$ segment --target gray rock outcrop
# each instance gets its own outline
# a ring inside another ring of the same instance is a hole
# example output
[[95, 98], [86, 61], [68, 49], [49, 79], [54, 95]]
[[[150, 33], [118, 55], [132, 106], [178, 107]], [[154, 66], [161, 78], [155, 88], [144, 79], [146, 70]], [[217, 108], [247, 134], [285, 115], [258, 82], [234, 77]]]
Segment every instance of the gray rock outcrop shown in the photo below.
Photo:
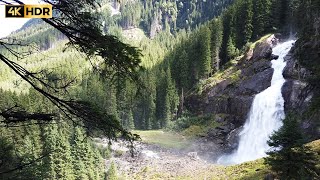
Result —
[[217, 151], [216, 146], [219, 146], [222, 151], [226, 152], [231, 151], [237, 147], [238, 139], [238, 135], [245, 122], [253, 100], [254, 96], [270, 86], [273, 73], [270, 60], [277, 58], [272, 53], [272, 48], [277, 40], [274, 35], [271, 37], [257, 44], [253, 50], [249, 51], [245, 57], [238, 61], [235, 71], [242, 71], [237, 75], [239, 76], [236, 81], [229, 78], [222, 80], [213, 87], [206, 90], [200, 95], [193, 95], [186, 99], [186, 105], [187, 109], [195, 114], [215, 114], [215, 120], [220, 123], [220, 126], [214, 129], [210, 129], [205, 140], [215, 144], [215, 151]]

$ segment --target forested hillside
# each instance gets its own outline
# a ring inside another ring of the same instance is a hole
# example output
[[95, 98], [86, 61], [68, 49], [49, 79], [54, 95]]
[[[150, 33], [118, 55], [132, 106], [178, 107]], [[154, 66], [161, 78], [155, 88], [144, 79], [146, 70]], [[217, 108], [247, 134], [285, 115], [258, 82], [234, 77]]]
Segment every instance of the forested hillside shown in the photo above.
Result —
[[[229, 86], [237, 86], [239, 81], [245, 81], [244, 76], [240, 76], [248, 60], [247, 56], [259, 43], [269, 37], [272, 32], [283, 39], [293, 36], [298, 39], [293, 54], [299, 60], [298, 64], [306, 68], [307, 74], [305, 78], [314, 93], [311, 107], [303, 115], [316, 121], [319, 110], [319, 23], [320, 0], [208, 0], [204, 1], [190, 0], [99, 0], [95, 10], [90, 11], [93, 18], [88, 20], [84, 13], [84, 24], [79, 33], [88, 30], [101, 31], [102, 37], [110, 36], [111, 48], [98, 40], [81, 38], [72, 28], [63, 31], [50, 23], [33, 19], [29, 21], [20, 29], [0, 41], [0, 58], [7, 57], [14, 66], [26, 74], [24, 79], [6, 63], [0, 63], [0, 161], [0, 179], [113, 179], [116, 173], [112, 170], [106, 171], [106, 160], [113, 156], [121, 156], [119, 152], [108, 146], [99, 145], [91, 139], [97, 137], [113, 140], [118, 137], [133, 140], [135, 136], [128, 132], [132, 130], [171, 130], [193, 137], [206, 136], [209, 130], [220, 126], [215, 115], [195, 110], [190, 98], [203, 97], [208, 91], [226, 79], [230, 80]], [[85, 23], [92, 21], [102, 26], [87, 27]], [[90, 4], [77, 7], [76, 12], [91, 7]], [[80, 114], [70, 114], [65, 112], [73, 108]], [[112, 54], [114, 49], [125, 54], [121, 57], [116, 53]], [[86, 121], [81, 118], [81, 114], [94, 121]], [[319, 137], [309, 137], [303, 141], [313, 140]], [[120, 41], [131, 45], [127, 47], [123, 44], [119, 45]], [[56, 99], [61, 100], [62, 104], [57, 103]], [[80, 102], [78, 107], [75, 102]], [[27, 81], [31, 77], [33, 81]]]

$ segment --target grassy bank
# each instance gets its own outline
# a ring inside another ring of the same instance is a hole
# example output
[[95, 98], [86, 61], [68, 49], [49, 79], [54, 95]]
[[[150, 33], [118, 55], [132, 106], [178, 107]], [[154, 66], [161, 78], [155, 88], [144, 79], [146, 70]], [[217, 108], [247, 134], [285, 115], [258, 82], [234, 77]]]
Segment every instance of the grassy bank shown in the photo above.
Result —
[[145, 143], [157, 145], [164, 148], [169, 148], [182, 149], [188, 147], [190, 143], [185, 137], [177, 133], [172, 132], [168, 132], [160, 130], [152, 130], [150, 131], [133, 131], [133, 133], [138, 134], [140, 135], [142, 142], [146, 142]]

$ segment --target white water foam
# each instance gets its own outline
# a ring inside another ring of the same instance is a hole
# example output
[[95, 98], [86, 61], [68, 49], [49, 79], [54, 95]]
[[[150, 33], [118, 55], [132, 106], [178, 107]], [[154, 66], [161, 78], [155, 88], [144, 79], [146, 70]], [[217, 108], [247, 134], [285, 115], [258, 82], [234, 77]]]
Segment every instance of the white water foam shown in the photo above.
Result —
[[256, 95], [251, 106], [251, 109], [243, 129], [239, 135], [239, 144], [237, 150], [231, 154], [221, 156], [217, 163], [226, 165], [237, 164], [258, 159], [266, 156], [266, 153], [270, 148], [267, 143], [270, 136], [273, 132], [278, 130], [282, 125], [282, 121], [285, 117], [284, 108], [284, 100], [282, 96], [281, 90], [285, 80], [282, 74], [284, 69], [286, 65], [284, 58], [288, 53], [293, 45], [295, 41], [291, 40], [286, 42], [279, 44], [273, 48], [273, 54], [280, 55], [278, 59], [272, 61], [272, 68], [275, 70], [272, 77], [271, 86], [262, 92]]

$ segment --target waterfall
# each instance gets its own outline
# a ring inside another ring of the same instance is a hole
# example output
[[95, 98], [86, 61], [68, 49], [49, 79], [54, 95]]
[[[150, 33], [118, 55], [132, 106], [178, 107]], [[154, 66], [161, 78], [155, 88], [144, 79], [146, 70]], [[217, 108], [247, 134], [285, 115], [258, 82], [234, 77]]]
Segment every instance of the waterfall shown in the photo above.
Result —
[[277, 60], [272, 60], [272, 67], [274, 71], [271, 82], [271, 86], [262, 92], [256, 95], [253, 101], [248, 117], [244, 126], [242, 130], [239, 135], [239, 144], [237, 150], [231, 154], [223, 156], [219, 158], [218, 163], [227, 165], [234, 164], [238, 164], [244, 162], [258, 159], [266, 156], [266, 151], [268, 151], [270, 147], [268, 146], [267, 142], [270, 136], [273, 132], [278, 130], [282, 125], [282, 121], [285, 117], [284, 110], [284, 101], [281, 90], [285, 80], [282, 74], [286, 64], [283, 58], [287, 55], [295, 41], [291, 40], [277, 45], [273, 49], [273, 54], [280, 56]]

